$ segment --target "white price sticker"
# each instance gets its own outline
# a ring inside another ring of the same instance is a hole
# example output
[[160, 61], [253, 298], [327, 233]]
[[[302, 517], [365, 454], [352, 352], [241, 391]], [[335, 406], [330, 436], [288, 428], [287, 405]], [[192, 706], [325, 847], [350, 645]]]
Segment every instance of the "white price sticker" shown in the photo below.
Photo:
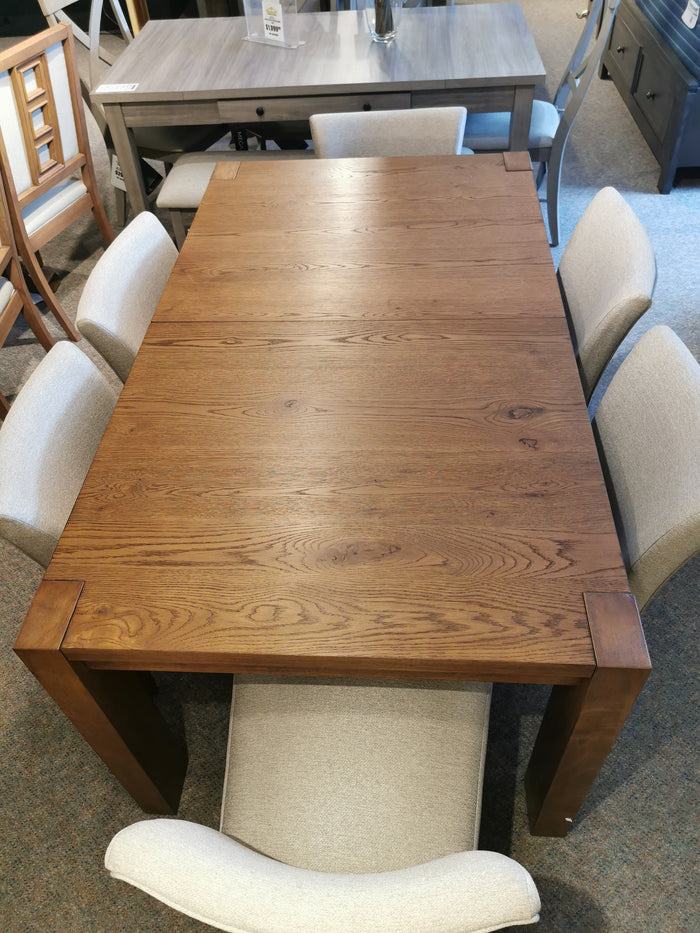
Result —
[[115, 93], [134, 92], [138, 87], [138, 83], [130, 83], [126, 84], [102, 84], [95, 89], [94, 93]]
[[263, 0], [262, 8], [264, 33], [266, 39], [284, 43], [284, 27], [281, 0]]
[[116, 154], [112, 154], [111, 171], [111, 182], [112, 186], [126, 192], [126, 187], [120, 165]]
[[700, 4], [694, 0], [689, 0], [686, 8], [681, 18], [683, 23], [690, 29], [694, 29], [698, 21], [698, 17], [700, 13]]

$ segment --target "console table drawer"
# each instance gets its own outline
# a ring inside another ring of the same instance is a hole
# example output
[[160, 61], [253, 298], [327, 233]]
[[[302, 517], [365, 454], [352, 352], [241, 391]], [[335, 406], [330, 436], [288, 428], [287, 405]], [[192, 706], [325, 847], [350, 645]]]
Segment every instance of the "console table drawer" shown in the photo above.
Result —
[[219, 119], [223, 122], [246, 123], [308, 120], [311, 115], [317, 113], [342, 112], [354, 112], [366, 110], [408, 109], [411, 105], [410, 93], [404, 93], [307, 97], [267, 98], [244, 100], [222, 100], [218, 102]]
[[640, 50], [640, 44], [626, 23], [616, 16], [609, 45], [610, 66], [616, 69], [627, 87], [632, 87], [634, 79]]
[[664, 141], [677, 96], [685, 94], [686, 88], [683, 82], [674, 80], [674, 74], [670, 72], [667, 63], [650, 48], [645, 48], [642, 53], [640, 70], [633, 96], [660, 141]]

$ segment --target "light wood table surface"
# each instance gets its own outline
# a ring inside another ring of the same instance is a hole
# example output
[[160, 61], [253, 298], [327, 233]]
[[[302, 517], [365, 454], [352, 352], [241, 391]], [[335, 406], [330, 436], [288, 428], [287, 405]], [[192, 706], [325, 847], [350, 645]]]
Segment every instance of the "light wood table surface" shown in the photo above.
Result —
[[246, 41], [245, 17], [149, 21], [109, 71], [108, 83], [93, 91], [94, 98], [103, 103], [133, 210], [147, 209], [143, 180], [133, 144], [132, 128], [142, 126], [204, 124], [240, 124], [252, 126], [266, 122], [305, 121], [314, 113], [462, 104], [473, 111], [512, 111], [510, 150], [527, 150], [534, 86], [544, 81], [545, 70], [519, 3], [491, 3], [401, 10], [398, 38], [386, 46], [372, 42], [361, 12], [299, 13], [299, 35], [306, 43], [295, 50]]
[[507, 153], [493, 156], [227, 163], [218, 165], [74, 509], [14, 648], [144, 809], [166, 811], [177, 806], [186, 760], [159, 717], [142, 671], [159, 670], [462, 679], [556, 684], [531, 762], [527, 783], [532, 827], [539, 834], [565, 835], [649, 671], [639, 616], [628, 588], [527, 156]]

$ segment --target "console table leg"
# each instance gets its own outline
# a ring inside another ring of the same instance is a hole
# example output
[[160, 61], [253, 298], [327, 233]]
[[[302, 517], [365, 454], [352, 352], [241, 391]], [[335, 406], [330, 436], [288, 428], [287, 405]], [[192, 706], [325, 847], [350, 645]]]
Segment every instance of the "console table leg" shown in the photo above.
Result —
[[648, 676], [651, 666], [634, 598], [629, 594], [583, 594], [596, 657], [596, 669], [589, 681], [577, 686], [554, 686], [526, 773], [525, 782], [531, 832], [535, 835], [564, 836], [568, 832], [589, 789], [598, 773]]
[[61, 643], [82, 587], [82, 583], [44, 581], [40, 586], [15, 644], [15, 651], [84, 738], [141, 807], [150, 813], [174, 813], [177, 809], [187, 766], [187, 751], [174, 739], [153, 700], [149, 678], [139, 671], [90, 670], [84, 663], [71, 661], [61, 653]]

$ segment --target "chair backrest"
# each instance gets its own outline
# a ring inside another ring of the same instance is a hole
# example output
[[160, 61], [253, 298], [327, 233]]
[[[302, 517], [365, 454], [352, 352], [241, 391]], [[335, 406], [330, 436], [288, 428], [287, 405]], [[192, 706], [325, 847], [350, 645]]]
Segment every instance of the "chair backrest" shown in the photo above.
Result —
[[[28, 291], [20, 265], [10, 221], [8, 209], [3, 187], [0, 183], [0, 347], [2, 347], [20, 313], [24, 314], [25, 319], [44, 349], [49, 350], [54, 342], [44, 324], [39, 313], [35, 307]], [[0, 391], [0, 419], [9, 411], [9, 404], [4, 394]]]
[[83, 483], [116, 402], [116, 393], [96, 367], [75, 344], [61, 340], [43, 358], [20, 391], [0, 429], [0, 534], [42, 565], [48, 564]]
[[404, 110], [318, 114], [310, 116], [310, 124], [315, 153], [322, 158], [371, 157], [413, 155], [455, 155], [461, 152], [467, 112], [464, 107], [435, 107]]
[[45, 197], [50, 190], [80, 171], [89, 190], [99, 199], [94, 178], [71, 31], [66, 25], [59, 25], [45, 31], [0, 53], [0, 160], [11, 210], [15, 200], [21, 210]]
[[[102, 14], [105, 0], [91, 0], [88, 29], [87, 33], [64, 11], [78, 0], [39, 0], [39, 4], [49, 26], [64, 22], [70, 27], [76, 40], [80, 42], [89, 52], [89, 88], [95, 88], [99, 82], [104, 65], [113, 65], [117, 57], [100, 44], [100, 38]], [[127, 19], [118, 0], [109, 0], [113, 15], [124, 42], [128, 44], [133, 39]]]
[[[617, 5], [620, 0], [594, 0], [584, 24], [581, 34], [555, 94], [553, 104], [563, 114], [568, 104], [572, 102], [577, 110], [591, 81], [607, 43]], [[595, 34], [595, 42], [590, 43]]]
[[269, 857], [297, 867], [316, 871], [357, 873], [391, 871], [477, 847], [491, 685], [464, 683], [353, 681], [237, 676], [233, 692], [227, 771], [221, 815], [221, 831]]
[[650, 306], [656, 278], [656, 263], [653, 249], [644, 227], [621, 195], [613, 187], [605, 187], [596, 194], [579, 221], [561, 257], [558, 273], [568, 313], [572, 336], [585, 397], [589, 400], [604, 369], [628, 331]]
[[628, 572], [630, 587], [641, 610], [666, 580], [700, 549], [700, 366], [678, 336], [666, 326], [656, 326], [644, 335], [621, 364], [605, 393], [595, 416], [594, 425]]
[[99, 260], [89, 277], [80, 299], [76, 319], [76, 326], [105, 359], [124, 382], [129, 372], [178, 255], [177, 249], [159, 220], [149, 212], [141, 212], [113, 241]]
[[111, 842], [104, 861], [110, 872], [179, 910], [220, 929], [274, 933], [322, 931], [401, 933], [405, 931], [494, 930], [538, 921], [540, 898], [527, 870], [500, 853], [473, 850], [477, 840], [490, 694], [489, 684], [235, 676], [221, 832], [182, 820], [145, 820], [122, 830]]

